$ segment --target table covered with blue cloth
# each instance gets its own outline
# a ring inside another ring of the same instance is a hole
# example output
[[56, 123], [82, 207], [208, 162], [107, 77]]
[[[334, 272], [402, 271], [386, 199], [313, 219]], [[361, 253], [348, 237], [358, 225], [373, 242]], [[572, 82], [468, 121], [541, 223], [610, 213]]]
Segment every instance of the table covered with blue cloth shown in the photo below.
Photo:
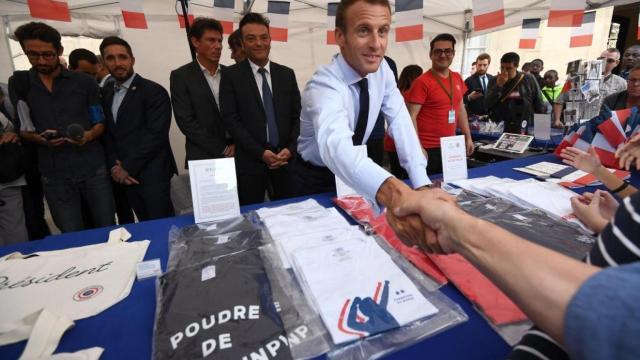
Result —
[[[75, 327], [66, 332], [62, 338], [56, 352], [72, 352], [96, 346], [106, 349], [100, 359], [150, 359], [156, 299], [155, 279], [136, 280], [128, 297], [96, 316], [76, 321]], [[502, 359], [509, 353], [510, 347], [503, 339], [456, 288], [449, 284], [441, 288], [442, 292], [461, 307], [469, 317], [468, 321], [402, 350], [388, 355], [387, 359], [409, 359], [418, 358], [441, 359]], [[160, 259], [164, 271], [168, 255], [168, 234], [171, 226], [180, 227], [195, 223], [192, 214], [176, 217], [125, 225], [126, 229], [132, 234], [132, 240], [151, 240], [144, 260]], [[47, 237], [43, 240], [19, 244], [0, 248], [0, 256], [17, 251], [26, 254], [38, 251], [56, 250], [104, 242], [108, 239], [109, 227]], [[543, 161], [559, 161], [551, 154], [503, 162], [469, 170], [469, 177], [497, 176], [523, 179], [531, 176], [511, 169]], [[0, 347], [0, 359], [17, 359], [23, 350], [27, 341]], [[300, 201], [305, 198], [295, 198], [286, 200], [242, 207], [243, 213], [265, 206], [274, 206]], [[331, 199], [335, 194], [326, 193], [311, 196], [326, 207], [332, 206]], [[630, 181], [635, 184], [640, 184], [640, 176], [634, 174]], [[577, 191], [593, 191], [595, 188], [582, 188]]]

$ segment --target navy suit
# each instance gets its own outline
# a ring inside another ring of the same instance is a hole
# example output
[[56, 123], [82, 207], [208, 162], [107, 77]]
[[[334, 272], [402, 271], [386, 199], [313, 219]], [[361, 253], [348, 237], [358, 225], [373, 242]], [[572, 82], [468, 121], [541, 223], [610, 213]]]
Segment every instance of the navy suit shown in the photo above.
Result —
[[471, 92], [476, 91], [485, 94], [489, 84], [490, 80], [494, 78], [491, 74], [486, 74], [486, 87], [484, 91], [480, 79], [478, 75], [475, 74], [470, 76], [465, 80], [465, 84], [467, 88], [467, 92], [463, 95], [463, 100], [466, 106], [468, 115], [487, 115], [488, 111], [484, 103], [484, 96], [479, 98], [475, 100], [471, 100], [467, 97]]
[[[261, 95], [253, 72], [248, 59], [227, 68], [221, 81], [220, 96], [222, 117], [236, 144], [236, 152], [235, 156], [239, 195], [241, 205], [264, 201], [264, 194], [267, 189], [271, 199], [280, 199], [294, 196], [292, 180], [291, 165], [297, 153], [297, 140], [299, 133], [301, 102], [294, 71], [285, 66], [270, 61], [271, 90], [273, 97], [279, 143], [277, 147], [270, 146], [267, 140], [267, 120]], [[286, 148], [292, 155], [289, 164], [270, 171], [261, 157], [266, 149], [276, 153]]]
[[172, 216], [174, 212], [170, 197], [170, 178], [178, 172], [169, 141], [169, 130], [171, 122], [171, 105], [168, 93], [162, 86], [136, 74], [116, 114], [112, 114], [112, 106], [115, 89], [111, 86], [105, 88], [103, 97], [106, 120], [106, 142], [108, 167], [112, 168], [118, 160], [129, 174], [141, 184], [126, 186], [127, 199], [140, 220], [144, 220]]

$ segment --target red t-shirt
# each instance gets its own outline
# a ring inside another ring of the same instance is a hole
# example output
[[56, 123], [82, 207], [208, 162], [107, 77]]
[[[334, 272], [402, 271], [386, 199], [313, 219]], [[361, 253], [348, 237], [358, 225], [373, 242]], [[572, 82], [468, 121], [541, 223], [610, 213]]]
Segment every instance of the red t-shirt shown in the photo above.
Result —
[[427, 71], [414, 81], [409, 92], [408, 102], [422, 105], [417, 117], [418, 136], [420, 140], [421, 144], [424, 148], [440, 148], [440, 138], [455, 135], [457, 124], [458, 110], [462, 101], [463, 95], [468, 89], [459, 73], [450, 71], [453, 87], [453, 109], [456, 113], [456, 121], [450, 124], [448, 120], [449, 111], [452, 109], [450, 97], [446, 93], [450, 91], [450, 83], [449, 78], [440, 78], [443, 85], [447, 92], [438, 83], [431, 71]]
[[[396, 152], [395, 145], [394, 141], [389, 134], [388, 131], [385, 131], [384, 144], [384, 150], [387, 152]], [[409, 92], [408, 90], [403, 90], [405, 91], [401, 91], [401, 93], [405, 101], [405, 104], [408, 100], [408, 96]]]

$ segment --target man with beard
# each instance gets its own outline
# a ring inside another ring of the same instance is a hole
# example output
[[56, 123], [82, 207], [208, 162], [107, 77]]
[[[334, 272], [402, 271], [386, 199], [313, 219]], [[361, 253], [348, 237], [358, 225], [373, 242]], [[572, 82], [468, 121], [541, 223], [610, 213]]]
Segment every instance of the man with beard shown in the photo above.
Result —
[[135, 61], [130, 45], [123, 39], [116, 37], [108, 37], [103, 40], [100, 46], [100, 51], [107, 67], [115, 80], [115, 86], [105, 89], [104, 102], [107, 130], [106, 137], [107, 161], [114, 181], [125, 186], [127, 199], [137, 216], [141, 221], [173, 216], [174, 211], [170, 196], [170, 178], [178, 172], [169, 142], [169, 131], [171, 120], [171, 107], [169, 95], [162, 86], [135, 73], [133, 68]]
[[267, 191], [271, 200], [293, 197], [290, 161], [294, 159], [299, 131], [300, 113], [300, 95], [294, 71], [290, 68], [270, 61], [269, 55], [271, 42], [268, 19], [258, 13], [248, 13], [241, 19], [239, 27], [247, 59], [227, 68], [222, 79], [220, 87], [221, 111], [223, 119], [237, 146], [235, 155], [240, 205], [263, 202]]
[[475, 65], [476, 71], [464, 81], [468, 91], [464, 95], [464, 100], [468, 114], [473, 115], [487, 115], [488, 111], [484, 105], [484, 95], [487, 90], [489, 81], [494, 77], [487, 73], [491, 60], [490, 54], [482, 53], [477, 58]]
[[456, 128], [460, 128], [464, 136], [467, 155], [472, 155], [474, 148], [469, 126], [467, 113], [463, 101], [463, 94], [468, 90], [460, 74], [449, 69], [455, 55], [455, 38], [450, 34], [439, 34], [430, 42], [430, 58], [432, 62], [432, 68], [416, 79], [413, 84], [408, 97], [408, 106], [411, 117], [416, 126], [421, 145], [427, 153], [428, 162], [427, 173], [432, 174], [442, 173], [442, 163], [440, 143], [440, 137], [455, 136]]
[[[21, 84], [22, 101], [28, 106], [32, 123], [20, 128], [22, 138], [38, 145], [38, 160], [46, 199], [57, 227], [63, 232], [78, 231], [84, 228], [82, 216], [82, 201], [90, 205], [91, 223], [98, 228], [114, 224], [114, 208], [109, 177], [104, 161], [104, 149], [98, 140], [104, 131], [104, 117], [100, 96], [100, 91], [95, 79], [83, 74], [70, 71], [61, 66], [59, 57], [63, 52], [60, 34], [53, 28], [43, 23], [31, 22], [21, 26], [15, 31], [15, 35], [33, 67], [28, 73], [26, 84]], [[27, 121], [26, 117], [18, 110], [18, 121]], [[13, 89], [18, 84], [14, 78]]]
[[626, 49], [623, 56], [622, 64], [621, 69], [620, 76], [626, 80], [629, 76], [630, 70], [635, 66], [640, 64], [640, 45], [633, 45]]

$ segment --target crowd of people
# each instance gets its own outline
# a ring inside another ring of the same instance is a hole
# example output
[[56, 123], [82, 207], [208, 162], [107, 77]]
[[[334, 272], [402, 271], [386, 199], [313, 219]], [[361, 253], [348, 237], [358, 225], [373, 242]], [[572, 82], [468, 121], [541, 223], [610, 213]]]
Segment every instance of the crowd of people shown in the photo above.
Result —
[[[57, 227], [64, 232], [131, 222], [135, 214], [141, 221], [174, 215], [170, 197], [170, 180], [178, 171], [168, 138], [172, 114], [186, 139], [185, 168], [190, 160], [234, 157], [241, 205], [335, 190], [334, 173], [377, 206], [387, 208], [388, 221], [403, 241], [431, 252], [460, 252], [508, 294], [542, 330], [532, 329], [514, 349], [513, 358], [556, 358], [558, 352], [581, 358], [632, 358], [640, 355], [637, 342], [640, 320], [633, 308], [640, 294], [638, 248], [640, 198], [632, 187], [604, 171], [595, 154], [569, 148], [562, 153], [566, 163], [597, 175], [612, 192], [624, 197], [623, 206], [605, 192], [586, 194], [572, 202], [576, 215], [601, 236], [584, 264], [526, 241], [506, 231], [464, 213], [446, 192], [432, 188], [428, 174], [441, 173], [440, 138], [455, 135], [458, 128], [464, 136], [468, 156], [474, 151], [469, 124], [470, 116], [488, 116], [505, 124], [505, 132], [525, 132], [535, 113], [553, 113], [557, 123], [563, 103], [557, 70], [544, 71], [544, 62], [538, 58], [519, 71], [520, 56], [512, 51], [500, 56], [500, 72], [494, 76], [487, 73], [492, 57], [483, 53], [475, 60], [475, 73], [465, 80], [450, 68], [454, 58], [456, 41], [451, 34], [439, 34], [428, 44], [431, 67], [425, 71], [415, 64], [404, 67], [398, 80], [395, 61], [385, 55], [392, 20], [389, 0], [341, 0], [336, 13], [335, 36], [340, 52], [316, 71], [301, 93], [293, 69], [270, 60], [269, 20], [257, 12], [244, 15], [236, 31], [226, 39], [236, 64], [226, 67], [220, 64], [224, 42], [222, 24], [213, 18], [195, 18], [188, 35], [197, 58], [171, 72], [170, 91], [134, 71], [135, 52], [123, 38], [109, 36], [101, 42], [99, 56], [80, 48], [70, 53], [68, 69], [61, 64], [62, 46], [60, 33], [46, 24], [33, 22], [20, 26], [14, 33], [32, 65], [31, 71], [16, 71], [3, 92], [0, 147], [3, 163], [0, 175], [1, 245], [43, 237], [48, 231], [43, 219], [43, 195]], [[606, 62], [601, 90], [602, 105], [614, 110], [640, 105], [640, 46], [632, 46], [624, 52], [619, 76], [612, 73], [621, 61], [617, 49], [606, 49], [600, 57]], [[617, 152], [623, 167], [640, 166], [640, 139], [634, 138]], [[381, 166], [383, 150], [389, 152], [393, 176]], [[356, 149], [366, 144], [370, 157]], [[412, 188], [399, 179], [409, 177]]]

